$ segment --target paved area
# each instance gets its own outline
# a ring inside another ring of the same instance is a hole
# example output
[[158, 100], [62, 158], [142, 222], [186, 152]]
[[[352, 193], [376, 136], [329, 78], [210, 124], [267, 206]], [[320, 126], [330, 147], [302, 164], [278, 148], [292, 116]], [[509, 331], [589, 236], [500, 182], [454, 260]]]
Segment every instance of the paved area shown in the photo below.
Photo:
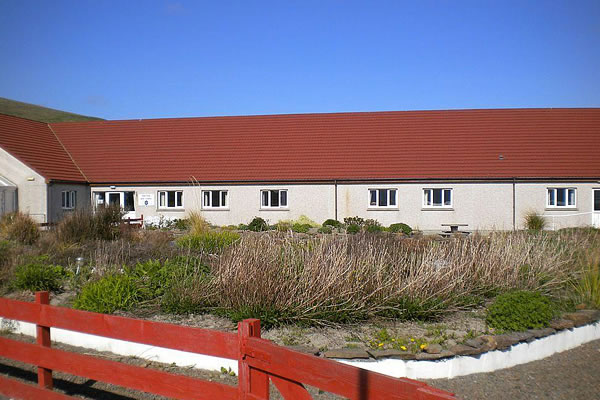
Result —
[[460, 398], [466, 400], [482, 399], [489, 400], [495, 400], [542, 399], [547, 400], [592, 399], [600, 399], [600, 339], [541, 360], [490, 373], [474, 374], [449, 380], [425, 380], [428, 384], [454, 393]]

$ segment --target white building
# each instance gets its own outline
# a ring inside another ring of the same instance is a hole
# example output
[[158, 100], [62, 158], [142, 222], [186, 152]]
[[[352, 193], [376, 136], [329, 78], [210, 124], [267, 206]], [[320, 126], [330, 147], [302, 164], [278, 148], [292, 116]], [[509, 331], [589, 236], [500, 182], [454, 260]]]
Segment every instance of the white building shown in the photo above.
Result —
[[273, 223], [305, 216], [320, 223], [329, 218], [341, 220], [349, 215], [376, 219], [386, 226], [400, 221], [425, 231], [443, 231], [442, 224], [466, 224], [465, 230], [522, 229], [526, 213], [533, 211], [546, 216], [550, 228], [600, 225], [600, 109], [503, 109], [285, 115], [83, 122], [46, 124], [0, 115], [0, 175], [17, 186], [19, 209], [53, 222], [74, 208], [104, 203], [119, 203], [131, 217], [182, 218], [191, 210], [200, 211], [211, 222], [218, 225], [247, 223], [257, 215]]

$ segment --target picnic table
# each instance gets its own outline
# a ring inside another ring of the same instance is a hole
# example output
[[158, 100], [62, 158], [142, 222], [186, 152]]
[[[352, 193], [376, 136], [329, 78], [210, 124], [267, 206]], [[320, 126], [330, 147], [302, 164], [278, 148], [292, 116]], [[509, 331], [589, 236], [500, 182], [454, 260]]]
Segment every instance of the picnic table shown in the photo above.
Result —
[[459, 228], [468, 226], [468, 224], [460, 223], [447, 223], [445, 224], [441, 224], [441, 226], [445, 227], [449, 227], [450, 230], [447, 230], [443, 232], [447, 234], [462, 233], [468, 234], [471, 232], [463, 231], [459, 231]]

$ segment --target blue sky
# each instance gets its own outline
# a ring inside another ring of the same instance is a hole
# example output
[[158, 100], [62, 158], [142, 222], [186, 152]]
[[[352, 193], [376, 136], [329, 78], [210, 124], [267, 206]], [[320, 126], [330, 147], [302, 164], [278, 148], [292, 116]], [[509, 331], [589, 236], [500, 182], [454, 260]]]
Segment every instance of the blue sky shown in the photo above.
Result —
[[49, 1], [1, 0], [0, 7], [0, 96], [107, 119], [318, 112], [525, 107], [600, 107], [600, 1], [395, 1], [173, 1]]

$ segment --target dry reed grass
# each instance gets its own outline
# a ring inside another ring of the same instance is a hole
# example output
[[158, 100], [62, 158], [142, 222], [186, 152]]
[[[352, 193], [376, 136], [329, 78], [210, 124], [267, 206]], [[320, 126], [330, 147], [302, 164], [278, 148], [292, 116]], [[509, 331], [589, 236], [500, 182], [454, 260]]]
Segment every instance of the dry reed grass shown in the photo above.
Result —
[[497, 293], [513, 289], [537, 290], [558, 297], [566, 284], [572, 280], [578, 270], [577, 257], [584, 248], [598, 246], [598, 233], [573, 231], [555, 234], [497, 233], [487, 237], [476, 235], [467, 238], [445, 241], [400, 239], [392, 235], [372, 235], [317, 237], [305, 239], [292, 235], [270, 234], [245, 236], [240, 242], [223, 255], [213, 268], [216, 301], [221, 307], [232, 310], [248, 309], [259, 310], [269, 309], [286, 319], [315, 323], [358, 320], [380, 315], [402, 316], [411, 307], [422, 307], [422, 313], [431, 315], [469, 303], [474, 298], [485, 298]]

